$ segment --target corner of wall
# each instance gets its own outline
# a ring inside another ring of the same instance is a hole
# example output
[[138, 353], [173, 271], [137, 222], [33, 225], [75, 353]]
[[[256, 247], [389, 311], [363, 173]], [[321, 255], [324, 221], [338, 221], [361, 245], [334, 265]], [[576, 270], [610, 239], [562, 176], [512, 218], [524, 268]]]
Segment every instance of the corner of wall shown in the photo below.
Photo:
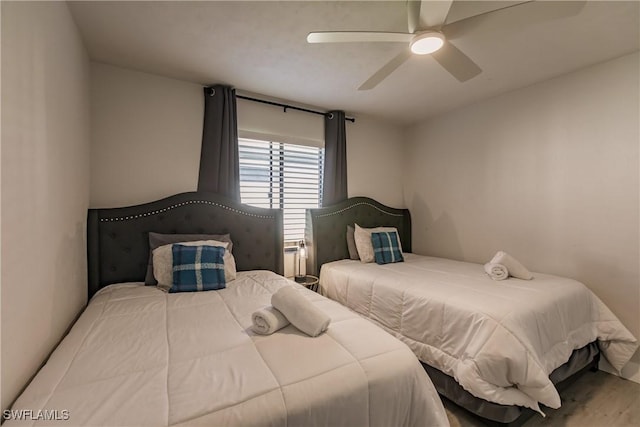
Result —
[[[2, 333], [2, 409], [8, 408], [64, 335], [86, 303], [87, 295], [86, 250], [86, 219], [89, 197], [89, 56], [66, 2], [2, 2], [2, 157], [2, 269], [1, 273]], [[37, 242], [37, 264], [34, 269], [34, 242]]]
[[601, 358], [599, 364], [599, 369], [603, 371], [620, 377], [640, 384], [640, 364], [636, 362], [632, 361], [628, 362], [622, 370], [621, 372], [617, 372], [604, 358]]
[[387, 205], [395, 207], [405, 207], [402, 186], [404, 141], [402, 127], [397, 124], [363, 115], [356, 118], [356, 123], [347, 123], [348, 197], [365, 196], [373, 198]]

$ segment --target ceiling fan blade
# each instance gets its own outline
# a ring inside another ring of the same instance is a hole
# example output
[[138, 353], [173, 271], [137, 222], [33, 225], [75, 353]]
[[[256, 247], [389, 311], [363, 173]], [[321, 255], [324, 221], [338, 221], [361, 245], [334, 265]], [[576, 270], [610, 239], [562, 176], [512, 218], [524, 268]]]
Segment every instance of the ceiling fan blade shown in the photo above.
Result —
[[405, 49], [402, 51], [381, 68], [359, 87], [358, 90], [369, 90], [375, 87], [388, 76], [407, 60], [412, 56], [410, 49]]
[[516, 0], [514, 1], [498, 0], [496, 1], [457, 1], [452, 7], [447, 18], [446, 25], [469, 18], [482, 15], [515, 6], [520, 4], [529, 2], [534, 0]]
[[454, 40], [471, 32], [480, 25], [495, 28], [503, 32], [514, 30], [539, 23], [570, 17], [579, 14], [586, 4], [586, 0], [577, 1], [537, 1], [515, 2], [505, 2], [506, 6], [463, 19], [443, 26], [442, 31], [449, 40]]
[[409, 43], [414, 35], [406, 33], [384, 32], [372, 32], [350, 31], [343, 31], [341, 32], [312, 32], [307, 35], [307, 43], [339, 43], [362, 42], [402, 42]]
[[453, 3], [453, 0], [449, 0], [429, 1], [423, 0], [420, 10], [420, 28], [439, 29], [445, 24], [448, 15]]
[[417, 0], [408, 0], [407, 3], [408, 25], [408, 32], [413, 34], [417, 31], [420, 25], [420, 17], [421, 1]]
[[443, 47], [439, 50], [433, 53], [432, 56], [436, 61], [460, 82], [464, 82], [478, 75], [482, 72], [481, 68], [450, 42], [446, 41]]

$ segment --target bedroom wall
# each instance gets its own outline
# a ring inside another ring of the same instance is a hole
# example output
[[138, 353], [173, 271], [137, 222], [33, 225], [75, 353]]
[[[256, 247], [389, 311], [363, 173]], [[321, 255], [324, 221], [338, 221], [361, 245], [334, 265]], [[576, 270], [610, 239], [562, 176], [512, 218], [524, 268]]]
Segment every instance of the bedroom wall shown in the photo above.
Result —
[[1, 323], [2, 409], [6, 409], [34, 374], [86, 303], [86, 256], [85, 227], [89, 196], [89, 59], [66, 3], [1, 2], [2, 74], [2, 131], [1, 187], [2, 222]]
[[[414, 250], [419, 253], [481, 263], [488, 261], [497, 250], [507, 250], [532, 270], [572, 277], [583, 282], [604, 301], [636, 337], [640, 337], [639, 212], [639, 55], [635, 53], [456, 110], [412, 127], [406, 133], [404, 189], [405, 204], [412, 210]], [[637, 352], [624, 375], [637, 378], [639, 357]]]
[[[197, 185], [203, 114], [203, 95], [201, 85], [91, 62], [91, 207], [104, 207], [126, 205], [149, 201], [178, 192], [195, 190]], [[367, 195], [394, 206], [402, 206], [402, 155], [401, 146], [403, 135], [399, 127], [359, 115], [355, 124], [347, 122], [348, 160], [348, 189], [350, 195]], [[249, 131], [297, 137], [312, 141], [323, 141], [323, 122], [321, 117], [290, 110], [285, 114], [279, 108], [237, 100], [239, 128]]]

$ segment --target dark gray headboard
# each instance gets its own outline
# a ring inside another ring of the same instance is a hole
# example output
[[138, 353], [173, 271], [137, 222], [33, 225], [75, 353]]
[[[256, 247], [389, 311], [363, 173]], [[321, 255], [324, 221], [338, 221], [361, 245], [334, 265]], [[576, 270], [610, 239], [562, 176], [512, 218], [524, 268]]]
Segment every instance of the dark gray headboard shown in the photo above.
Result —
[[315, 209], [307, 209], [305, 237], [308, 252], [307, 267], [307, 273], [317, 275], [323, 263], [349, 258], [346, 240], [346, 227], [355, 223], [366, 228], [381, 226], [397, 227], [403, 251], [411, 253], [411, 219], [408, 209], [391, 208], [367, 197], [354, 197], [331, 206]]
[[128, 207], [89, 210], [87, 227], [89, 298], [99, 289], [109, 284], [133, 281], [144, 281], [149, 255], [148, 232], [154, 232], [169, 234], [219, 234], [230, 233], [233, 244], [233, 251], [238, 271], [262, 269], [284, 274], [282, 210], [276, 209], [266, 209], [247, 206], [212, 193], [190, 192], [179, 194], [154, 202]]

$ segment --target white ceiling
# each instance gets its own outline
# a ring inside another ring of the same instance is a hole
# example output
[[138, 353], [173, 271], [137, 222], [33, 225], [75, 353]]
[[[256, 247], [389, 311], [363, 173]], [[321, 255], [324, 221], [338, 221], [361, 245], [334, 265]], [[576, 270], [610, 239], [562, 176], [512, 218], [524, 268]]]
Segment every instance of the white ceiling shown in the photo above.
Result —
[[[406, 46], [390, 43], [311, 45], [306, 43], [306, 34], [311, 31], [342, 30], [407, 31], [405, 1], [354, 1], [121, 2], [71, 2], [70, 6], [92, 60], [202, 84], [227, 83], [241, 90], [327, 109], [342, 109], [352, 114], [366, 114], [405, 124], [412, 123], [445, 111], [638, 50], [640, 46], [640, 2], [603, 1], [564, 5], [565, 9], [581, 9], [572, 16], [540, 20], [531, 17], [545, 14], [554, 15], [559, 2], [533, 2], [474, 18], [463, 32], [452, 28], [454, 43], [483, 69], [482, 74], [464, 83], [458, 82], [428, 56], [414, 56], [372, 91], [357, 91], [358, 86]], [[464, 15], [469, 2], [454, 3], [451, 13]]]

